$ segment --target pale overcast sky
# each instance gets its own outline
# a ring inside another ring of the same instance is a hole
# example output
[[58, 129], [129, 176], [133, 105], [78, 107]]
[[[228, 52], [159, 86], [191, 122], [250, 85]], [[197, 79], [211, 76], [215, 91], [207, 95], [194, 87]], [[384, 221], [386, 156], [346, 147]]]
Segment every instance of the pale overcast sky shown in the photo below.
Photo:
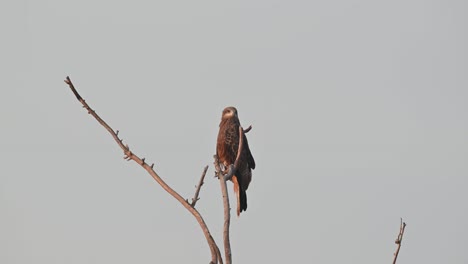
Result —
[[191, 199], [204, 165], [211, 165], [197, 206], [221, 248], [223, 216], [219, 183], [214, 177], [212, 162], [221, 112], [225, 106], [236, 105], [243, 127], [254, 126], [248, 137], [257, 165], [248, 193], [248, 210], [230, 223], [233, 263], [391, 263], [401, 217], [408, 223], [398, 263], [468, 263], [468, 104], [468, 1], [259, 1], [7, 1], [0, 4], [1, 50], [0, 160], [0, 263], [11, 264], [114, 263], [209, 263], [210, 251], [196, 220], [140, 167], [122, 159], [123, 154], [106, 131], [82, 108], [62, 80], [69, 74], [84, 98], [124, 139], [137, 154], [156, 164], [156, 171], [183, 196]]

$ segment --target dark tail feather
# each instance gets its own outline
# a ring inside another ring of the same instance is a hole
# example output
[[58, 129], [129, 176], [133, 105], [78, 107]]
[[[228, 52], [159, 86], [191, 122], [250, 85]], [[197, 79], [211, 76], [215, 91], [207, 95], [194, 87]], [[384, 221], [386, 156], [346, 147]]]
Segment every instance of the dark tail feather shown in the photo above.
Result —
[[247, 209], [247, 198], [246, 191], [241, 189], [240, 191], [239, 189], [239, 195], [240, 195], [239, 199], [240, 205], [240, 212], [248, 210]]
[[232, 179], [233, 183], [234, 191], [236, 195], [237, 201], [237, 215], [240, 216], [240, 214], [242, 211], [246, 211], [247, 207], [247, 200], [246, 191], [242, 189], [241, 185], [240, 187], [236, 176], [233, 176]]

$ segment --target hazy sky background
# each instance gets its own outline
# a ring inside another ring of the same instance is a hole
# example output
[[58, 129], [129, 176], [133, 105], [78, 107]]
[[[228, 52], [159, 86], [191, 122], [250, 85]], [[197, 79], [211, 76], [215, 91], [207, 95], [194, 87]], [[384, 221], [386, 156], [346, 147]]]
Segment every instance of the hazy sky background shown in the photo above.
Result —
[[398, 263], [468, 263], [468, 117], [468, 22], [466, 1], [166, 1], [57, 1], [7, 1], [0, 4], [1, 49], [0, 108], [0, 264], [95, 263], [209, 263], [210, 253], [202, 232], [194, 218], [140, 167], [122, 159], [123, 154], [106, 131], [82, 108], [62, 80], [69, 74], [84, 98], [124, 139], [137, 154], [156, 164], [156, 171], [184, 197], [191, 199], [204, 165], [211, 166], [197, 206], [221, 248], [222, 244], [222, 204], [219, 183], [213, 176], [212, 160], [221, 112], [225, 106], [236, 105], [243, 126], [254, 125], [247, 137], [257, 164], [248, 192], [249, 210], [231, 221], [231, 239], [234, 263], [391, 263], [401, 216], [408, 223]]

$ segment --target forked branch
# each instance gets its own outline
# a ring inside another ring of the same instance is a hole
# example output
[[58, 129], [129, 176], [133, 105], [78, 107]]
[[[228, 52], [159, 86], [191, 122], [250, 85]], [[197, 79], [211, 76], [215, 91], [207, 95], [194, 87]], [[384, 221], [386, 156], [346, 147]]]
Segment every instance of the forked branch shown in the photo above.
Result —
[[[153, 168], [154, 164], [150, 165], [146, 163], [145, 158], [141, 158], [132, 152], [127, 144], [123, 145], [123, 140], [119, 138], [118, 131], [114, 131], [85, 101], [78, 93], [69, 77], [67, 75], [65, 82], [70, 88], [78, 100], [88, 112], [90, 114], [108, 131], [122, 150], [123, 150], [125, 159], [134, 161], [145, 169], [161, 187], [178, 201], [195, 217], [204, 233], [205, 237], [210, 248], [212, 259], [210, 263], [216, 264], [217, 263], [224, 264], [218, 247], [210, 233], [208, 228], [200, 213], [186, 200], [162, 180]], [[194, 198], [198, 199], [199, 188], [198, 189]], [[201, 187], [200, 183], [199, 187]]]
[[393, 264], [395, 264], [397, 260], [398, 255], [400, 250], [403, 237], [404, 231], [405, 231], [406, 223], [402, 221], [402, 219], [399, 220], [401, 220], [400, 227], [399, 233], [397, 238], [394, 243], [398, 245], [395, 254], [394, 252], [394, 257]]
[[201, 187], [204, 183], [204, 179], [206, 175], [208, 168], [208, 164], [204, 169], [198, 185], [196, 187], [196, 191], [193, 198], [192, 199], [191, 206], [194, 207], [195, 207], [196, 203], [200, 198], [199, 199], [199, 194]]
[[[229, 234], [230, 220], [230, 207], [228, 193], [226, 183], [226, 179], [223, 174], [219, 164], [219, 160], [217, 156], [218, 155], [214, 155], [214, 165], [216, 170], [216, 174], [219, 179], [220, 183], [223, 200], [224, 214], [223, 238], [224, 247], [226, 264], [231, 264], [232, 262], [230, 242]], [[234, 171], [231, 166], [229, 170], [228, 174]]]
[[218, 178], [219, 178], [220, 182], [223, 199], [224, 213], [223, 241], [224, 241], [225, 256], [226, 264], [232, 264], [232, 256], [230, 244], [229, 227], [230, 229], [230, 207], [228, 193], [226, 183], [227, 180], [231, 179], [238, 167], [239, 158], [243, 148], [243, 140], [244, 134], [251, 130], [251, 125], [247, 130], [243, 130], [243, 128], [239, 126], [239, 141], [238, 150], [235, 162], [228, 167], [230, 168], [226, 168], [227, 172], [224, 176], [219, 162], [217, 155], [214, 155], [214, 164]]

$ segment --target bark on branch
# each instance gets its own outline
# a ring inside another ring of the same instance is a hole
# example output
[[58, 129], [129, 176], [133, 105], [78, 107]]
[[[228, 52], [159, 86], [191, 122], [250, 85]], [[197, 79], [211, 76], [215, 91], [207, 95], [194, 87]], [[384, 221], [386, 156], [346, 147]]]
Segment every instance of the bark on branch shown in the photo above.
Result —
[[399, 220], [401, 220], [400, 227], [399, 233], [397, 238], [394, 243], [398, 245], [395, 253], [394, 254], [393, 264], [395, 264], [397, 260], [398, 255], [400, 250], [403, 237], [404, 231], [405, 231], [406, 223], [402, 221], [402, 219]]
[[200, 198], [199, 199], [199, 194], [201, 187], [204, 183], [204, 179], [207, 172], [209, 166], [207, 164], [204, 169], [198, 185], [196, 187], [196, 191], [193, 198], [192, 199], [191, 206], [194, 207], [195, 207], [196, 203]]
[[226, 264], [232, 264], [232, 255], [231, 251], [229, 231], [230, 225], [230, 206], [228, 192], [226, 184], [226, 181], [232, 178], [234, 174], [238, 167], [239, 158], [243, 147], [243, 140], [244, 134], [251, 130], [251, 125], [247, 130], [243, 130], [243, 128], [239, 126], [239, 141], [238, 150], [235, 162], [228, 167], [230, 168], [226, 168], [227, 172], [224, 176], [219, 162], [217, 155], [214, 155], [214, 164], [216, 171], [216, 173], [220, 181], [221, 189], [223, 198], [224, 214], [223, 240], [224, 242], [225, 256]]
[[[65, 82], [70, 88], [78, 100], [88, 112], [90, 114], [108, 131], [122, 150], [123, 150], [125, 159], [134, 161], [146, 170], [161, 187], [183, 205], [195, 218], [199, 224], [204, 234], [210, 249], [212, 258], [210, 263], [216, 264], [217, 263], [224, 264], [218, 247], [211, 234], [204, 220], [199, 212], [186, 200], [174, 190], [169, 185], [163, 181], [153, 168], [154, 164], [149, 165], [145, 160], [145, 158], [141, 158], [132, 152], [127, 144], [123, 145], [123, 140], [118, 137], [118, 131], [114, 131], [85, 101], [78, 93], [69, 77], [67, 75]], [[195, 198], [198, 199], [199, 188], [198, 189]], [[198, 187], [201, 187], [200, 183]]]
[[[226, 179], [222, 173], [219, 165], [219, 161], [217, 155], [214, 155], [215, 162], [214, 162], [216, 170], [217, 175], [220, 181], [221, 190], [223, 199], [224, 215], [223, 238], [226, 264], [231, 264], [232, 257], [231, 251], [229, 234], [230, 220], [230, 208], [229, 199], [226, 182]], [[231, 167], [230, 171], [234, 171]], [[231, 176], [232, 178], [232, 173]]]

